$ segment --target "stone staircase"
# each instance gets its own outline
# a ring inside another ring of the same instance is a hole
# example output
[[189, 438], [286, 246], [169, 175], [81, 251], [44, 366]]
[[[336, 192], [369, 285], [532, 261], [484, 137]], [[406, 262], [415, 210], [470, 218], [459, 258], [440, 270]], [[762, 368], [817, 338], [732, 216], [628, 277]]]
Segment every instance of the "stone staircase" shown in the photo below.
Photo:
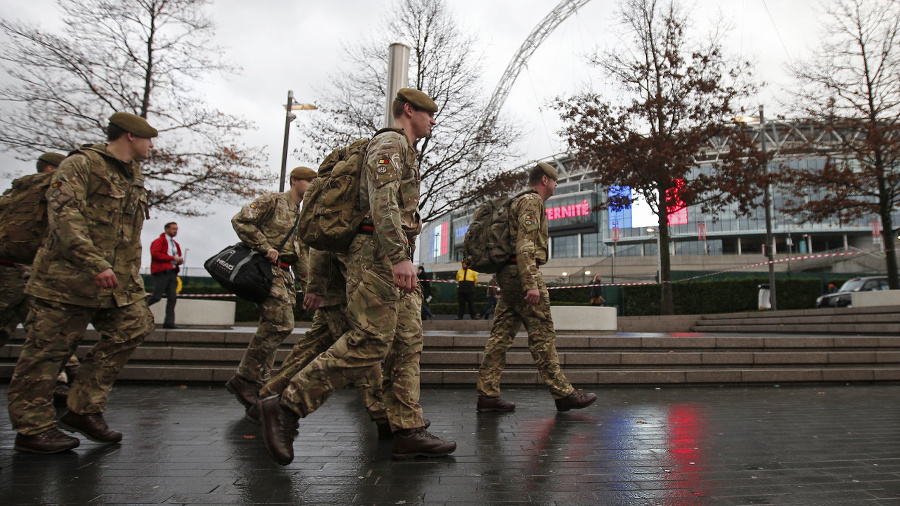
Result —
[[[612, 334], [568, 332], [559, 334], [557, 344], [563, 371], [576, 386], [695, 384], [878, 381], [900, 381], [900, 317], [894, 309], [881, 308], [852, 309], [720, 315], [620, 318], [620, 332]], [[187, 329], [154, 331], [136, 352], [120, 376], [121, 380], [142, 381], [193, 382], [221, 384], [231, 377], [255, 329], [244, 327], [224, 330]], [[438, 320], [425, 323], [425, 349], [421, 359], [422, 384], [474, 386], [491, 322]], [[520, 333], [509, 352], [503, 379], [504, 385], [542, 385], [527, 347], [527, 335]], [[25, 335], [20, 328], [15, 339], [0, 349], [0, 379], [10, 378]], [[82, 357], [98, 334], [90, 330], [77, 354]], [[277, 353], [276, 364], [285, 357], [295, 339], [290, 337]], [[299, 327], [294, 334], [306, 331]]]
[[699, 316], [690, 329], [696, 332], [725, 333], [760, 333], [793, 334], [799, 333], [832, 335], [839, 334], [877, 335], [900, 336], [900, 308], [893, 306], [834, 308], [807, 310], [733, 313]]

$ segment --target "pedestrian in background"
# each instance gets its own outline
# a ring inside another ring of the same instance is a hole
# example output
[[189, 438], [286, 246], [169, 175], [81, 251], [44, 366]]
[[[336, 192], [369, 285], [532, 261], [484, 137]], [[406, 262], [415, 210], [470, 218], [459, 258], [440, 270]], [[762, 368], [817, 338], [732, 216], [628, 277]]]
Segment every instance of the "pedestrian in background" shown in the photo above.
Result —
[[602, 282], [600, 274], [596, 274], [591, 283], [590, 294], [591, 306], [602, 306], [605, 301], [602, 295]]
[[423, 299], [422, 302], [422, 319], [434, 320], [434, 315], [427, 305], [432, 299], [432, 291], [430, 283], [430, 277], [426, 271], [424, 266], [419, 266], [417, 276], [421, 286]]
[[150, 247], [151, 259], [151, 275], [154, 282], [153, 293], [147, 301], [148, 305], [153, 305], [165, 296], [167, 300], [163, 328], [170, 329], [175, 329], [175, 307], [177, 299], [177, 288], [178, 280], [177, 275], [183, 262], [182, 252], [180, 246], [174, 239], [178, 232], [178, 225], [174, 222], [169, 222], [164, 227], [164, 232], [152, 242]]
[[462, 268], [458, 270], [456, 274], [457, 286], [458, 312], [457, 320], [462, 320], [467, 308], [472, 320], [478, 319], [479, 317], [475, 310], [474, 303], [475, 287], [478, 281], [478, 274], [475, 270], [468, 269], [465, 261], [461, 261]]
[[482, 318], [487, 319], [491, 317], [491, 313], [497, 305], [500, 289], [495, 275], [492, 276], [488, 286], [486, 298], [487, 302], [484, 310], [481, 315]]

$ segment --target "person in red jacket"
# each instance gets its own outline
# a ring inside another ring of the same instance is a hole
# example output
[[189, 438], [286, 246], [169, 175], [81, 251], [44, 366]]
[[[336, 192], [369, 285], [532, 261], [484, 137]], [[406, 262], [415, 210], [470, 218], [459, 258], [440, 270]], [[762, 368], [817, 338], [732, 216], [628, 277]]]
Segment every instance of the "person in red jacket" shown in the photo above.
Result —
[[180, 245], [173, 240], [178, 231], [178, 225], [174, 221], [165, 225], [165, 232], [152, 242], [150, 247], [151, 259], [151, 274], [154, 280], [152, 296], [147, 299], [148, 306], [158, 302], [164, 295], [167, 299], [165, 318], [163, 327], [169, 329], [177, 328], [174, 323], [175, 317], [176, 292], [177, 286], [177, 274], [183, 261]]

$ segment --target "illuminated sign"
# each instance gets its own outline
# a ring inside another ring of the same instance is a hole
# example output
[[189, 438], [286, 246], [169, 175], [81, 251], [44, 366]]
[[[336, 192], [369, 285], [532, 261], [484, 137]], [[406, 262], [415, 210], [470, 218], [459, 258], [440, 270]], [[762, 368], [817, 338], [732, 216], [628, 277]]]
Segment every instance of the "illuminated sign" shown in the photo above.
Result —
[[447, 254], [449, 249], [449, 222], [445, 222], [433, 229], [432, 242], [432, 259]]
[[464, 237], [470, 225], [467, 224], [467, 225], [457, 228], [455, 232], [455, 236], [458, 240], [460, 238], [464, 238]]
[[590, 215], [590, 205], [586, 199], [581, 203], [564, 206], [548, 208], [545, 210], [547, 215], [548, 220], [552, 220], [575, 217], [588, 216]]
[[674, 201], [675, 204], [667, 207], [667, 211], [668, 215], [667, 220], [668, 225], [686, 225], [688, 222], [688, 214], [686, 204], [680, 199], [680, 194], [685, 185], [684, 179], [676, 179], [675, 186], [666, 190], [667, 201]]
[[[632, 214], [631, 205], [619, 210], [608, 209], [608, 225], [609, 229], [632, 228]], [[608, 193], [609, 198], [620, 197], [631, 197], [631, 189], [627, 186], [609, 186]]]

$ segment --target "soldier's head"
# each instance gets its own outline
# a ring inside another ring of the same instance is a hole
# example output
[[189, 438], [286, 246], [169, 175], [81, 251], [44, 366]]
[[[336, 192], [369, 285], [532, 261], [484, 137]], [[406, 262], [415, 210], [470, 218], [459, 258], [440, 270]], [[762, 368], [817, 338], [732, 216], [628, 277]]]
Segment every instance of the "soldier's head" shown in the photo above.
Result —
[[547, 163], [540, 162], [529, 172], [529, 185], [535, 188], [541, 195], [545, 201], [553, 195], [557, 186], [558, 174], [557, 170]]
[[36, 169], [38, 173], [49, 172], [57, 169], [59, 165], [66, 157], [65, 155], [53, 152], [44, 152], [38, 159], [36, 163]]
[[170, 222], [165, 224], [164, 229], [165, 233], [170, 237], [175, 237], [178, 232], [178, 226], [176, 222]]
[[300, 166], [293, 169], [290, 174], [290, 179], [291, 191], [295, 193], [301, 200], [312, 181], [317, 177], [317, 173], [312, 169], [304, 166]]
[[127, 162], [137, 159], [146, 159], [153, 144], [151, 139], [158, 136], [158, 131], [143, 118], [134, 114], [123, 112], [118, 112], [110, 116], [107, 128], [107, 139], [110, 150], [123, 161]]
[[422, 91], [410, 88], [401, 88], [392, 102], [392, 113], [397, 125], [403, 128], [413, 143], [423, 138], [431, 136], [432, 128], [435, 124], [434, 115], [439, 109], [433, 100]]

